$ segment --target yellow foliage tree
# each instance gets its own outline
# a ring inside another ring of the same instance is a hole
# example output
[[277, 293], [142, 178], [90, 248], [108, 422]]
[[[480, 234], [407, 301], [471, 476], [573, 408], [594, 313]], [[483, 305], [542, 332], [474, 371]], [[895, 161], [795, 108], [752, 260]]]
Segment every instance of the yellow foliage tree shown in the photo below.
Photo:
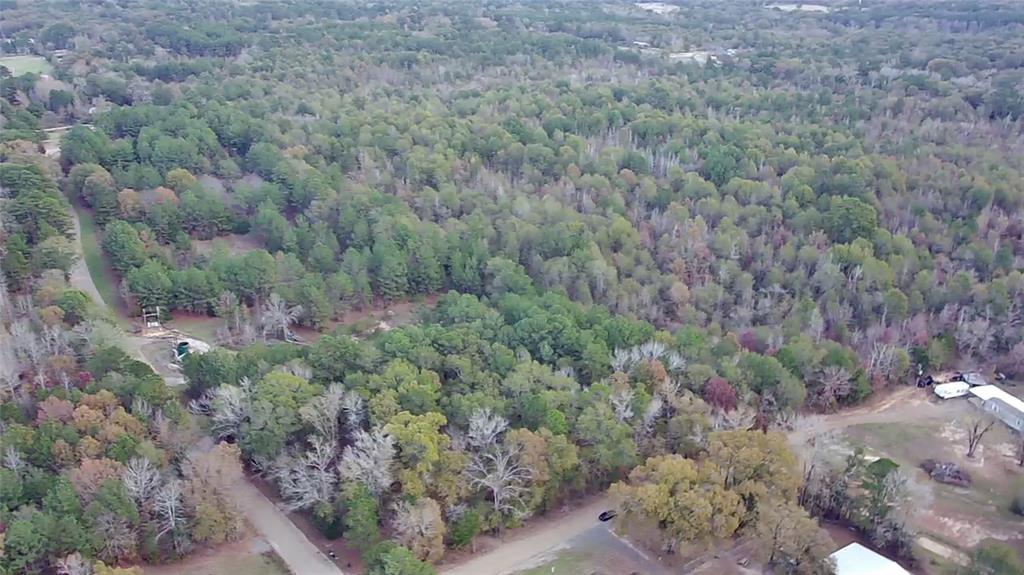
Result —
[[746, 521], [752, 521], [756, 516], [758, 503], [769, 496], [788, 501], [794, 500], [800, 481], [796, 459], [787, 442], [785, 435], [779, 432], [764, 433], [744, 430], [714, 432], [710, 437], [707, 460], [715, 464], [722, 472], [722, 486], [739, 494], [747, 504]]
[[646, 520], [660, 526], [671, 547], [686, 542], [702, 542], [729, 537], [739, 528], [744, 512], [743, 501], [739, 494], [724, 487], [722, 470], [710, 462], [699, 463], [676, 454], [650, 458], [630, 473], [628, 483], [617, 483], [611, 487], [611, 493], [620, 503], [620, 509], [627, 520]]

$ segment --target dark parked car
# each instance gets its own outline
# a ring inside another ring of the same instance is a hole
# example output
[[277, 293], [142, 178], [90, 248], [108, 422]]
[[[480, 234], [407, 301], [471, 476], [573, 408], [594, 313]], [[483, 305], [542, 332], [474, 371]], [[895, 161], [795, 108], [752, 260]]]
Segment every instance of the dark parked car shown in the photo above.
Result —
[[613, 518], [617, 515], [617, 511], [613, 510], [607, 510], [599, 514], [599, 520], [603, 522], [607, 522]]

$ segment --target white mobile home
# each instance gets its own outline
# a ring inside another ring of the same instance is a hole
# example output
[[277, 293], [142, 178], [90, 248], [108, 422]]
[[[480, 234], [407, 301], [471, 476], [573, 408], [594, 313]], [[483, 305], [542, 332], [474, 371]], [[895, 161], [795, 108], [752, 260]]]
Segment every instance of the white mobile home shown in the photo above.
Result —
[[995, 385], [984, 385], [970, 388], [969, 392], [972, 396], [970, 400], [981, 409], [991, 414], [1016, 431], [1024, 431], [1024, 401], [1012, 395]]

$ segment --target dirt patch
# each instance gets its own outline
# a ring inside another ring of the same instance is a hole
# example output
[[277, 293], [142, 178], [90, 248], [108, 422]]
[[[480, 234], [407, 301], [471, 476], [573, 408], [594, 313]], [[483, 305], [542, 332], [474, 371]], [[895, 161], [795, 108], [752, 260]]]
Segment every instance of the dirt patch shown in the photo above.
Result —
[[180, 368], [173, 360], [173, 351], [174, 341], [166, 339], [151, 339], [143, 342], [139, 348], [146, 362], [165, 380], [167, 385], [172, 386], [185, 385], [185, 380]]
[[182, 332], [200, 340], [211, 343], [215, 342], [217, 337], [217, 331], [224, 323], [222, 318], [208, 316], [204, 314], [196, 314], [177, 311], [172, 313], [172, 319], [163, 323], [167, 327]]
[[916, 543], [926, 550], [943, 558], [957, 563], [965, 566], [968, 559], [966, 555], [946, 545], [936, 541], [926, 536], [921, 536], [917, 538]]
[[292, 331], [303, 343], [313, 343], [325, 334], [340, 328], [348, 328], [355, 335], [360, 337], [381, 331], [385, 331], [415, 323], [419, 312], [422, 308], [432, 308], [440, 298], [440, 294], [429, 294], [421, 299], [393, 303], [389, 305], [381, 305], [360, 310], [351, 310], [343, 314], [339, 319], [332, 321], [322, 330], [317, 330], [307, 326], [296, 326]]
[[218, 249], [223, 249], [232, 255], [238, 255], [264, 248], [262, 242], [251, 234], [242, 235], [238, 234], [227, 234], [229, 235], [219, 236], [210, 240], [192, 240], [193, 249], [197, 255], [208, 256]]
[[269, 544], [260, 537], [252, 536], [242, 540], [199, 551], [178, 562], [160, 565], [144, 565], [143, 570], [145, 575], [231, 575], [243, 574], [248, 575], [287, 575], [288, 571], [281, 565], [280, 560], [273, 552]]

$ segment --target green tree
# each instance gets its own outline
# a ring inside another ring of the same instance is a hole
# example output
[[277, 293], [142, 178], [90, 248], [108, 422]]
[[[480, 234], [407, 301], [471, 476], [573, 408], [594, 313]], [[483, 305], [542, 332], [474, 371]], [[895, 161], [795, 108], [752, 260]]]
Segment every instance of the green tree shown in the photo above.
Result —
[[89, 206], [93, 208], [94, 215], [97, 223], [103, 225], [119, 213], [118, 190], [112, 176], [103, 167], [93, 171], [84, 181], [82, 185], [81, 196]]
[[91, 304], [91, 300], [87, 293], [77, 290], [66, 290], [61, 293], [56, 303], [64, 312], [64, 321], [70, 325], [75, 325], [84, 320]]
[[233, 383], [237, 380], [234, 354], [226, 350], [218, 348], [206, 353], [195, 353], [187, 355], [182, 362], [182, 370], [188, 384], [188, 394], [193, 397], [199, 397], [207, 390], [214, 388], [226, 383]]
[[379, 542], [380, 538], [379, 515], [378, 502], [366, 486], [361, 484], [357, 484], [348, 487], [344, 494], [345, 509], [344, 522], [346, 539], [355, 544], [357, 549], [369, 549]]
[[837, 243], [846, 243], [858, 238], [872, 239], [877, 227], [877, 213], [874, 207], [857, 198], [844, 196], [832, 198], [828, 210], [825, 214], [824, 219], [825, 228], [830, 237]]
[[773, 500], [766, 503], [759, 511], [757, 520], [753, 526], [753, 539], [756, 551], [767, 564], [776, 568], [777, 572], [795, 575], [833, 575], [835, 567], [830, 557], [834, 544], [831, 538], [806, 511], [793, 502]]
[[373, 251], [374, 273], [378, 293], [388, 301], [396, 301], [405, 296], [408, 290], [408, 271], [405, 258], [392, 241], [383, 241], [376, 244]]
[[620, 503], [619, 508], [627, 525], [634, 521], [660, 527], [665, 535], [667, 544], [671, 549], [683, 542], [699, 542], [731, 536], [740, 526], [743, 513], [742, 497], [721, 484], [721, 472], [713, 463], [700, 464], [676, 454], [651, 458], [631, 472], [628, 483], [615, 483], [611, 489], [611, 495]]
[[966, 572], [970, 575], [1024, 575], [1024, 564], [1017, 553], [1011, 546], [999, 541], [987, 541], [979, 544], [971, 554], [971, 560]]
[[389, 542], [378, 545], [371, 553], [368, 562], [368, 575], [435, 575], [436, 571], [430, 564], [420, 560], [408, 549], [399, 545]]
[[129, 223], [120, 220], [116, 220], [107, 225], [103, 235], [102, 246], [110, 258], [112, 267], [123, 274], [144, 264], [147, 258], [145, 246], [140, 238], [138, 231]]
[[347, 375], [358, 370], [361, 364], [362, 351], [359, 344], [350, 337], [340, 334], [335, 336], [330, 335], [322, 337], [313, 345], [309, 355], [309, 361], [316, 379], [324, 383], [343, 381]]
[[163, 264], [157, 261], [149, 260], [141, 266], [130, 271], [126, 275], [127, 285], [129, 290], [141, 306], [145, 307], [162, 306], [165, 310], [169, 308], [173, 285]]
[[242, 424], [240, 444], [244, 453], [249, 457], [260, 457], [271, 460], [282, 452], [289, 438], [301, 428], [302, 423], [299, 417], [299, 409], [308, 403], [318, 392], [318, 387], [301, 378], [282, 372], [270, 372], [255, 384], [251, 393], [252, 399], [248, 420]]

